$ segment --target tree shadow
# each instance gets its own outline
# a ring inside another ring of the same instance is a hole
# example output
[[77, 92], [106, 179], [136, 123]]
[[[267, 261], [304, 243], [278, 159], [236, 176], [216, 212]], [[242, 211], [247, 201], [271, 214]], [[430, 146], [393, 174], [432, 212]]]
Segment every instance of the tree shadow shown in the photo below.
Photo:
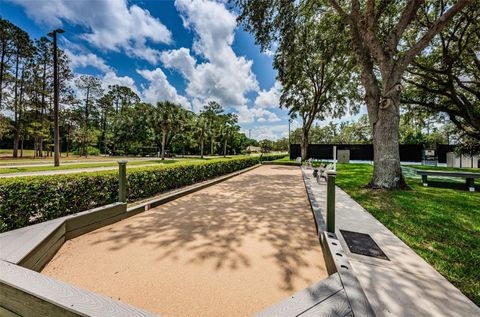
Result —
[[[306, 255], [316, 248], [320, 254], [321, 250], [317, 239], [314, 220], [310, 209], [299, 168], [282, 166], [270, 166], [259, 168], [198, 192], [180, 198], [89, 234], [99, 236], [93, 244], [108, 243], [111, 251], [119, 250], [135, 242], [151, 246], [155, 251], [154, 258], [159, 262], [165, 259], [177, 261], [180, 253], [189, 255], [186, 263], [201, 264], [205, 262], [212, 263], [214, 270], [238, 270], [252, 266], [251, 257], [244, 244], [247, 239], [253, 239], [270, 246], [264, 257], [270, 258], [283, 275], [279, 288], [286, 291], [294, 291], [294, 285], [300, 281], [308, 285], [323, 278], [320, 272], [325, 272], [323, 263], [312, 263]], [[319, 274], [318, 279], [312, 279], [301, 274], [304, 268], [318, 268]]]

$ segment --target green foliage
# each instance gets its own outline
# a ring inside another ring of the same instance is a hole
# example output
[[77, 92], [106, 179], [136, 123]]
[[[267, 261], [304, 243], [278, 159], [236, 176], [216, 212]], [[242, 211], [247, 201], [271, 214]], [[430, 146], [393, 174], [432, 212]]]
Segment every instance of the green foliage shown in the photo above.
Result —
[[[472, 1], [470, 6], [454, 17], [444, 30], [435, 37], [428, 48], [418, 55], [408, 70], [408, 74], [404, 76], [405, 88], [405, 93], [402, 101], [407, 104], [414, 105], [435, 113], [439, 112], [448, 113], [450, 120], [461, 130], [480, 141], [480, 87], [479, 83], [480, 73], [479, 55], [480, 47], [480, 7], [478, 1]], [[435, 17], [452, 5], [452, 1], [438, 1], [434, 8], [426, 6], [420, 17], [422, 25], [428, 26], [432, 24]], [[419, 36], [417, 30], [411, 30], [410, 35], [412, 41]]]
[[[312, 127], [309, 132], [309, 139], [312, 144], [338, 143], [343, 144], [366, 144], [372, 142], [370, 126], [369, 124], [367, 115], [363, 115], [358, 121], [335, 123], [331, 122], [327, 125], [323, 126], [317, 125]], [[299, 128], [292, 132], [292, 143], [296, 144], [301, 143], [302, 134], [302, 130]]]
[[85, 149], [77, 149], [73, 150], [73, 154], [78, 155], [85, 155], [85, 153], [86, 151], [86, 154], [91, 155], [97, 156], [100, 155], [100, 151], [98, 148], [90, 146], [89, 146]]
[[288, 156], [285, 154], [268, 154], [266, 155], [262, 155], [262, 161], [272, 161], [283, 160], [287, 159], [288, 161]]
[[259, 141], [259, 145], [261, 149], [262, 154], [263, 153], [268, 153], [272, 151], [274, 146], [274, 142], [267, 139], [266, 139]]
[[472, 156], [480, 155], [480, 141], [471, 137], [465, 137], [460, 144], [457, 145], [455, 151], [458, 154], [463, 154], [467, 155]]
[[[34, 222], [38, 222], [48, 220], [115, 202], [118, 194], [118, 179], [116, 171], [107, 171], [103, 172], [75, 174], [1, 179], [0, 184], [0, 231], [10, 230], [22, 227]], [[249, 167], [259, 163], [259, 156], [224, 159], [217, 159], [205, 161], [198, 161], [167, 165], [138, 168], [127, 170], [128, 186], [128, 197], [130, 201], [153, 196], [163, 192], [209, 179]], [[264, 157], [263, 160], [273, 160], [280, 157], [273, 155]]]

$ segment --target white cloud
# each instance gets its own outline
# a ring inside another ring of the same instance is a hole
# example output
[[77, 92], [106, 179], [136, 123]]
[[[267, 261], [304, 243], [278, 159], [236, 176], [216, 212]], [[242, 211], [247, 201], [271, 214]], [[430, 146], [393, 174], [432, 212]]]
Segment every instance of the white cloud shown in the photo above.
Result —
[[257, 122], [262, 122], [260, 123], [267, 122], [275, 122], [280, 121], [280, 118], [274, 113], [270, 111], [262, 109], [254, 108], [252, 108], [251, 111], [257, 119]]
[[255, 121], [260, 123], [273, 122], [277, 122], [281, 120], [276, 114], [270, 111], [264, 109], [256, 108], [249, 108], [246, 106], [242, 106], [237, 108], [239, 119], [239, 123], [251, 123]]
[[274, 54], [274, 52], [269, 49], [267, 49], [262, 53], [265, 55], [269, 57], [272, 57]]
[[153, 64], [159, 61], [159, 52], [149, 47], [147, 42], [171, 44], [172, 40], [171, 32], [156, 18], [152, 16], [150, 12], [135, 5], [129, 5], [127, 0], [102, 1], [94, 0], [80, 0], [76, 1], [62, 0], [36, 1], [28, 0], [9, 0], [24, 7], [27, 14], [38, 22], [57, 27], [62, 25], [64, 21], [85, 27], [88, 31], [80, 36], [99, 49], [110, 51], [124, 51], [128, 56], [144, 59]]
[[137, 70], [138, 73], [148, 81], [149, 81], [149, 85], [143, 89], [143, 99], [147, 102], [155, 104], [159, 101], [168, 100], [179, 103], [186, 108], [190, 109], [191, 105], [187, 98], [178, 94], [176, 88], [169, 83], [167, 78], [163, 71], [159, 68], [152, 70]]
[[127, 76], [123, 76], [119, 77], [114, 71], [107, 71], [102, 78], [102, 85], [104, 89], [108, 89], [109, 84], [110, 85], [116, 85], [129, 87], [131, 89], [136, 93], [139, 94], [139, 92], [135, 84], [135, 82], [131, 77]]
[[70, 65], [72, 69], [88, 67], [93, 67], [104, 72], [111, 71], [111, 67], [109, 67], [103, 59], [92, 53], [74, 53], [66, 48], [65, 52], [70, 60]]
[[204, 0], [177, 0], [175, 4], [182, 17], [185, 27], [191, 29], [195, 34], [195, 39], [193, 45], [193, 51], [207, 61], [196, 64], [188, 49], [183, 48], [179, 50], [171, 51], [162, 54], [162, 60], [166, 67], [175, 69], [185, 77], [187, 81], [186, 93], [191, 98], [204, 103], [207, 100], [216, 100], [226, 108], [238, 108], [244, 106], [247, 102], [246, 93], [258, 90], [258, 83], [254, 74], [251, 69], [252, 61], [237, 56], [231, 46], [233, 42], [236, 25], [236, 16], [228, 11], [222, 3]]
[[280, 83], [276, 81], [274, 85], [268, 91], [266, 90], [261, 90], [255, 100], [255, 106], [265, 109], [270, 108], [278, 108], [280, 103], [280, 99], [281, 91], [282, 87]]
[[190, 50], [187, 48], [181, 47], [183, 48], [173, 50], [165, 51], [161, 53], [160, 59], [165, 67], [169, 68], [174, 69], [180, 72], [184, 78], [190, 78], [193, 74], [195, 70], [196, 61], [190, 54]]
[[242, 107], [238, 107], [237, 112], [238, 110], [238, 119], [239, 123], [252, 123], [254, 120], [254, 116], [253, 114], [247, 106], [240, 106]]
[[[250, 130], [251, 134], [251, 137], [257, 140], [267, 139], [272, 140], [277, 140], [284, 137], [288, 137], [288, 122], [285, 126], [280, 124], [276, 125], [257, 125]], [[248, 137], [248, 131], [243, 130], [243, 131]]]

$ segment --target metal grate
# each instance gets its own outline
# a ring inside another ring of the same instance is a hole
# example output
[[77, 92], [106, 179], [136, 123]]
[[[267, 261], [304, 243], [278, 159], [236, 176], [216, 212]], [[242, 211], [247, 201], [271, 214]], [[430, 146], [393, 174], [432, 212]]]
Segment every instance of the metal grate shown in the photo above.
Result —
[[357, 254], [388, 260], [390, 260], [371, 237], [370, 235], [362, 233], [349, 231], [345, 230], [340, 230], [341, 233], [350, 251]]

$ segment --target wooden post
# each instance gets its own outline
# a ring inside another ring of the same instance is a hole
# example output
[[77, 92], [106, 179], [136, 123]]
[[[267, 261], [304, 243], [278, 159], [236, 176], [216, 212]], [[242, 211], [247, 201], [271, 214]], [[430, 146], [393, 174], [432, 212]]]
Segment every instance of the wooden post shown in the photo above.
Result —
[[466, 183], [469, 190], [469, 191], [473, 192], [475, 191], [474, 178], [466, 178]]
[[119, 167], [119, 194], [118, 201], [121, 202], [127, 202], [126, 188], [127, 186], [126, 171], [126, 167], [127, 161], [123, 160], [122, 161], [118, 161]]
[[327, 171], [327, 230], [328, 232], [335, 233], [335, 189], [336, 171]]
[[337, 156], [337, 147], [335, 146], [333, 146], [333, 162], [334, 166], [333, 170], [337, 171], [336, 170]]
[[427, 187], [428, 186], [427, 179], [427, 175], [422, 175], [422, 180], [423, 186]]

